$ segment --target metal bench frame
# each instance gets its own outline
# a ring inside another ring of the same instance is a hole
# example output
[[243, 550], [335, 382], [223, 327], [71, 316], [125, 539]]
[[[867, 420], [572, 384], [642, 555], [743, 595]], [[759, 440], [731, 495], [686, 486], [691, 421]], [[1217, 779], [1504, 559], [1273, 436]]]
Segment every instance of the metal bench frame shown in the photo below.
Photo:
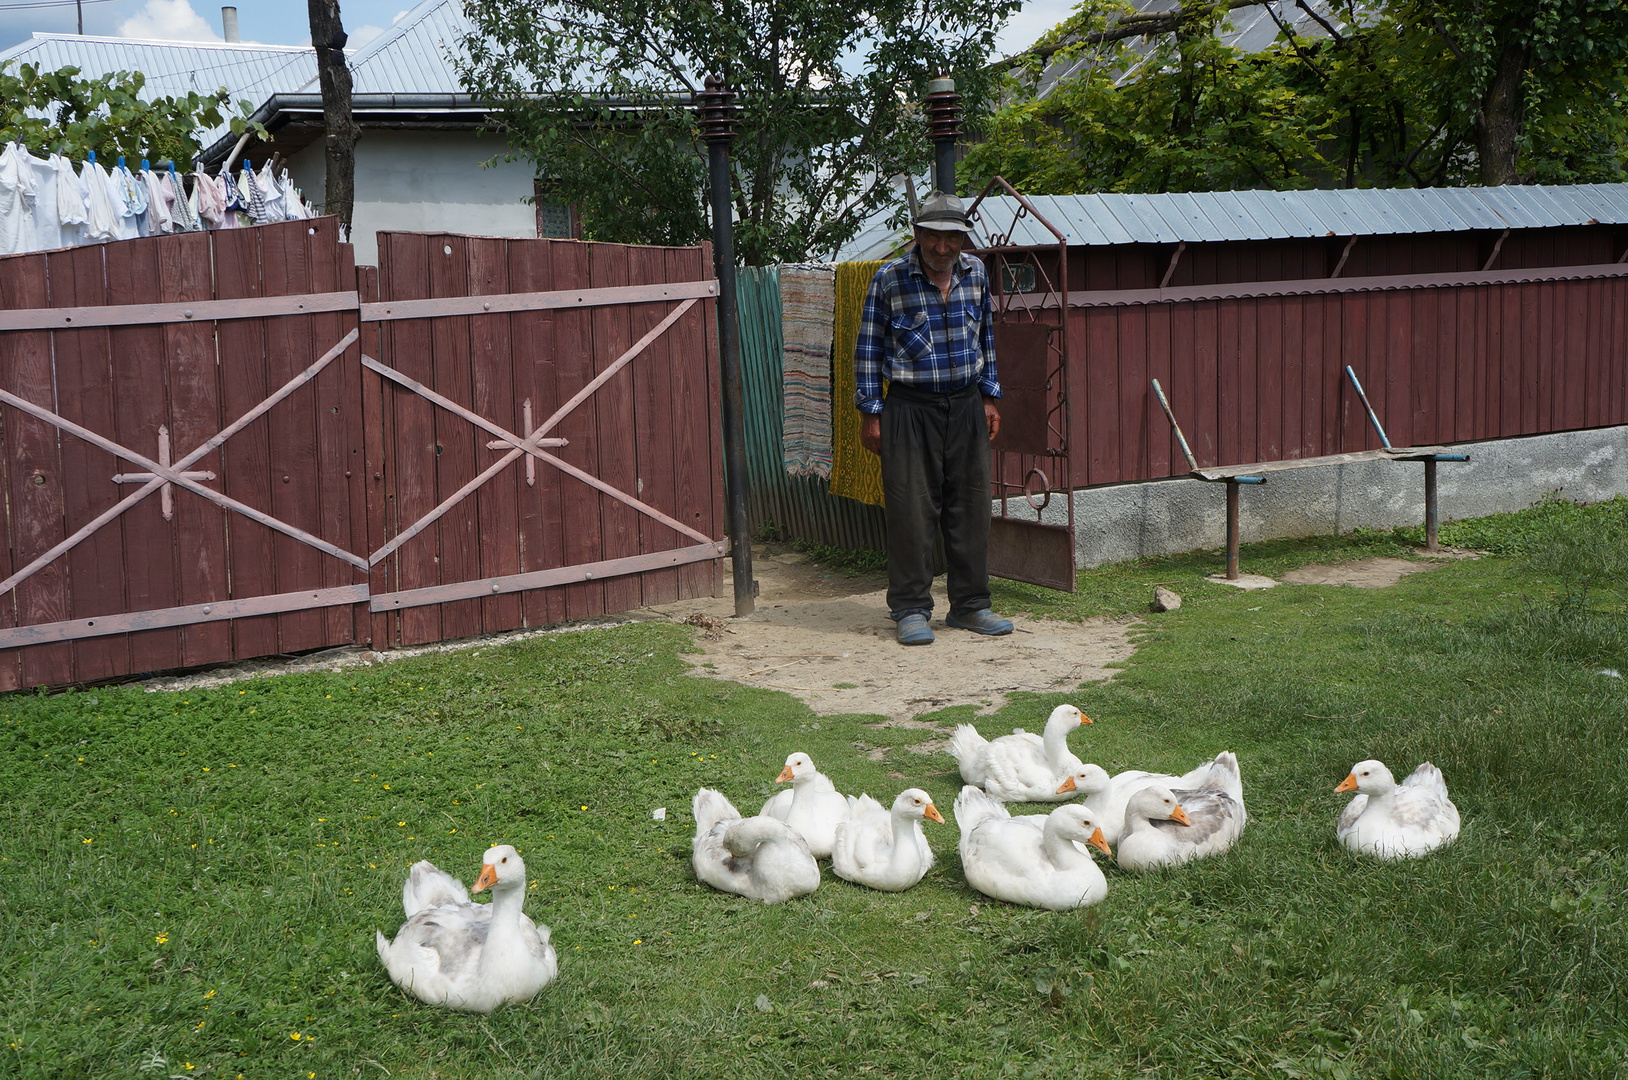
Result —
[[1225, 482], [1227, 486], [1227, 558], [1225, 580], [1236, 581], [1239, 577], [1240, 528], [1239, 507], [1241, 484], [1262, 485], [1267, 482], [1267, 473], [1378, 460], [1424, 462], [1426, 551], [1440, 551], [1438, 534], [1439, 518], [1437, 464], [1442, 461], [1463, 462], [1470, 460], [1468, 454], [1452, 452], [1444, 446], [1393, 447], [1353, 368], [1347, 364], [1345, 371], [1363, 404], [1368, 417], [1382, 444], [1382, 448], [1316, 457], [1207, 468], [1199, 467], [1158, 379], [1152, 379], [1152, 387], [1174, 431], [1193, 478], [1212, 483]]

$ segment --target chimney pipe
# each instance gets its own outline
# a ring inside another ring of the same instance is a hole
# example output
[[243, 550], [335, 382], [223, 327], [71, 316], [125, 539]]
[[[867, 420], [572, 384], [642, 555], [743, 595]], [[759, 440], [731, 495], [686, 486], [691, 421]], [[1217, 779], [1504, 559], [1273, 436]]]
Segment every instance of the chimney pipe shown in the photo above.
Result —
[[240, 41], [238, 21], [238, 9], [234, 6], [223, 6], [221, 10], [223, 33], [223, 37], [226, 42], [233, 43]]

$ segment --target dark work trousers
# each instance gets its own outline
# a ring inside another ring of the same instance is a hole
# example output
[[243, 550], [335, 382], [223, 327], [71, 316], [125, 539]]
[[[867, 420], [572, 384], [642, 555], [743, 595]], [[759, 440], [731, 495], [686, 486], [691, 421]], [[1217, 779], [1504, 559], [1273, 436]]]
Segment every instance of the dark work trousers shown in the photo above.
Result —
[[941, 528], [944, 540], [950, 613], [957, 617], [990, 607], [987, 567], [987, 547], [991, 515], [989, 438], [982, 398], [976, 383], [949, 393], [927, 392], [896, 383], [890, 385], [881, 416], [881, 462], [887, 538], [888, 606], [895, 622], [912, 612], [931, 616], [934, 537]]

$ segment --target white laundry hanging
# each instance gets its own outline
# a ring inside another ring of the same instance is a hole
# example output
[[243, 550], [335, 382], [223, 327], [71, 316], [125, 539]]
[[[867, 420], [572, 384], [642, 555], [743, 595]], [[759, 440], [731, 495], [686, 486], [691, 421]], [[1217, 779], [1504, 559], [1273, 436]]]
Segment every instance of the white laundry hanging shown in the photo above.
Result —
[[115, 204], [115, 190], [113, 180], [108, 171], [99, 164], [87, 159], [79, 174], [80, 189], [87, 212], [87, 222], [84, 227], [84, 238], [91, 243], [121, 238], [122, 216], [120, 207]]
[[53, 153], [49, 160], [54, 177], [58, 223], [58, 237], [62, 246], [73, 246], [84, 242], [84, 227], [88, 222], [88, 213], [84, 197], [71, 161], [63, 155]]
[[30, 251], [32, 242], [32, 217], [36, 192], [34, 173], [26, 162], [26, 152], [17, 143], [8, 143], [0, 154], [0, 254], [14, 254]]

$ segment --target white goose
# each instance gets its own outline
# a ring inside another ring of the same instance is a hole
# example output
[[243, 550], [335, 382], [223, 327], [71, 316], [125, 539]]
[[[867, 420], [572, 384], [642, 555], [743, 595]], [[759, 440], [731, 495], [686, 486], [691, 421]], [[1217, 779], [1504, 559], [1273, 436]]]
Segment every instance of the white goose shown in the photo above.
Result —
[[548, 927], [535, 925], [522, 911], [526, 873], [524, 864], [514, 846], [500, 845], [487, 849], [474, 891], [492, 888], [492, 904], [472, 904], [462, 883], [426, 861], [415, 862], [403, 887], [403, 904], [407, 919], [392, 942], [376, 931], [376, 950], [392, 981], [406, 993], [427, 1003], [469, 1012], [488, 1013], [504, 1002], [528, 1000], [557, 976], [557, 962]]
[[1421, 764], [1399, 785], [1388, 768], [1376, 759], [1356, 763], [1346, 778], [1336, 787], [1336, 792], [1357, 791], [1337, 823], [1337, 836], [1349, 850], [1386, 859], [1421, 856], [1457, 838], [1460, 828], [1460, 815], [1450, 798], [1441, 770], [1428, 761]]
[[764, 804], [759, 814], [783, 822], [802, 835], [815, 858], [829, 858], [832, 854], [836, 825], [850, 814], [850, 799], [838, 792], [830, 779], [818, 771], [807, 753], [795, 752], [788, 756], [776, 783], [791, 782], [791, 788], [777, 793]]
[[[1092, 810], [1096, 819], [1102, 823], [1105, 839], [1111, 844], [1118, 844], [1124, 832], [1126, 808], [1132, 796], [1145, 787], [1161, 785], [1177, 792], [1179, 798], [1188, 791], [1220, 791], [1236, 802], [1239, 830], [1247, 820], [1240, 771], [1236, 757], [1231, 751], [1223, 751], [1210, 761], [1204, 763], [1180, 777], [1137, 770], [1127, 770], [1113, 776], [1107, 790], [1081, 787], [1080, 773], [1076, 772], [1063, 779], [1059, 792], [1081, 790], [1087, 794], [1084, 804]], [[1069, 787], [1071, 779], [1075, 786]]]
[[889, 812], [867, 794], [851, 800], [851, 815], [836, 826], [832, 868], [838, 877], [883, 891], [898, 892], [909, 888], [920, 881], [935, 860], [921, 824], [923, 818], [943, 824], [944, 819], [926, 792], [916, 787], [900, 792]]
[[1009, 735], [986, 741], [971, 724], [959, 725], [951, 741], [950, 752], [957, 760], [964, 783], [982, 788], [996, 800], [1021, 802], [1058, 802], [1070, 797], [1057, 791], [1061, 778], [1082, 763], [1067, 747], [1067, 734], [1082, 724], [1092, 723], [1076, 707], [1064, 704], [1054, 708], [1040, 737], [1019, 728]]
[[1235, 843], [1244, 825], [1242, 806], [1225, 792], [1214, 789], [1175, 792], [1157, 783], [1137, 790], [1128, 801], [1123, 829], [1117, 846], [1119, 867], [1133, 872], [1178, 865], [1191, 860], [1225, 852]]
[[964, 786], [953, 808], [961, 832], [959, 848], [966, 880], [975, 890], [1000, 900], [1054, 910], [1065, 910], [1097, 903], [1107, 896], [1107, 882], [1091, 856], [1076, 845], [1077, 840], [1112, 854], [1098, 824], [1083, 804], [1061, 805], [1047, 815], [1009, 816], [1005, 806], [974, 786]]
[[777, 819], [760, 815], [743, 819], [726, 797], [713, 789], [701, 788], [692, 801], [697, 833], [692, 841], [693, 864], [697, 877], [715, 888], [773, 904], [816, 891], [820, 881], [820, 871], [803, 836]]

